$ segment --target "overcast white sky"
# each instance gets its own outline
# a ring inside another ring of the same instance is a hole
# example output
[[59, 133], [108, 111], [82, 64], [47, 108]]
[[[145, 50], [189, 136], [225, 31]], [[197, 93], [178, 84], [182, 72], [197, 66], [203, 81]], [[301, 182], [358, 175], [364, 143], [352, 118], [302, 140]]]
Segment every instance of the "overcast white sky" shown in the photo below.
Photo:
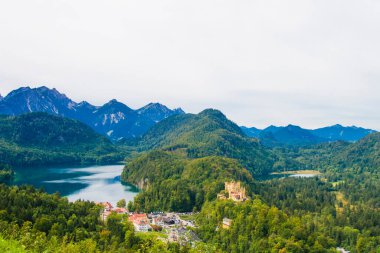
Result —
[[185, 111], [197, 113], [205, 108], [216, 108], [221, 110], [231, 119], [241, 125], [264, 127], [271, 124], [278, 125], [295, 124], [310, 128], [340, 123], [346, 125], [358, 125], [380, 130], [380, 0], [301, 0], [297, 1], [247, 0], [101, 0], [0, 0], [0, 93], [4, 95], [20, 86], [46, 86], [57, 89], [76, 101], [86, 100], [99, 106], [114, 97], [135, 109], [151, 102], [160, 102], [172, 108], [181, 106]]

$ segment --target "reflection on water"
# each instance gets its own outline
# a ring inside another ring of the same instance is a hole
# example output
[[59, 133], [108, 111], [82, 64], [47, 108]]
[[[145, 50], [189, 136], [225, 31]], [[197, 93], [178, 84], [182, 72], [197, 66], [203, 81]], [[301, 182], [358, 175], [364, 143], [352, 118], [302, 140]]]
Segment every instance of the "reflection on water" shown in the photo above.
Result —
[[66, 196], [70, 201], [74, 201], [80, 199], [95, 201], [108, 201], [115, 205], [118, 200], [124, 198], [128, 202], [134, 198], [138, 191], [137, 187], [127, 184], [120, 183], [120, 175], [124, 165], [107, 165], [105, 166], [59, 168], [25, 168], [15, 169], [16, 174], [13, 184], [19, 185], [24, 184], [32, 185], [38, 188], [42, 188], [49, 193], [59, 192], [62, 196]]

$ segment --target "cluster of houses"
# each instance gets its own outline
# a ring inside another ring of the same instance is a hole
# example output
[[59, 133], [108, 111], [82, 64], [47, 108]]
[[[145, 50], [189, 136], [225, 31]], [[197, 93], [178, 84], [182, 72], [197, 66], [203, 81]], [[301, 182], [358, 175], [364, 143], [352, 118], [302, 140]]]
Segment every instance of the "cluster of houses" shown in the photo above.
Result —
[[[128, 215], [128, 220], [134, 225], [135, 231], [142, 232], [147, 232], [157, 230], [164, 230], [168, 235], [168, 242], [176, 242], [181, 244], [194, 243], [199, 240], [195, 233], [187, 228], [195, 228], [194, 222], [181, 219], [179, 213], [163, 213], [161, 212], [145, 214], [147, 213], [130, 213], [127, 209], [123, 208], [114, 208], [111, 203], [107, 202], [101, 202], [97, 204], [103, 207], [101, 214], [101, 220], [106, 221], [109, 215], [113, 212], [120, 214], [124, 214]], [[188, 215], [190, 213], [185, 213]]]
[[125, 208], [114, 208], [112, 204], [109, 202], [99, 202], [95, 204], [97, 204], [103, 207], [102, 211], [101, 212], [101, 218], [103, 222], [107, 220], [108, 216], [113, 212], [115, 212], [119, 214], [128, 214], [128, 210]]

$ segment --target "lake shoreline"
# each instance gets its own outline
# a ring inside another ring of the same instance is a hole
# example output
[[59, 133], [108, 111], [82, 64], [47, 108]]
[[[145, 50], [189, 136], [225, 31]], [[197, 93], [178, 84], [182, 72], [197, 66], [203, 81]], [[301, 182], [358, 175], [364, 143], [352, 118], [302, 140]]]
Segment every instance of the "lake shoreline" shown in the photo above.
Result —
[[70, 203], [79, 199], [97, 202], [109, 202], [115, 205], [121, 199], [126, 199], [127, 202], [133, 200], [140, 190], [133, 185], [121, 181], [120, 176], [124, 167], [124, 164], [112, 165], [78, 166], [59, 167], [61, 166], [49, 167], [36, 167], [32, 169], [26, 167], [15, 169], [15, 179], [8, 185], [32, 185], [36, 188], [41, 189], [50, 194], [57, 192], [63, 197], [67, 197]]

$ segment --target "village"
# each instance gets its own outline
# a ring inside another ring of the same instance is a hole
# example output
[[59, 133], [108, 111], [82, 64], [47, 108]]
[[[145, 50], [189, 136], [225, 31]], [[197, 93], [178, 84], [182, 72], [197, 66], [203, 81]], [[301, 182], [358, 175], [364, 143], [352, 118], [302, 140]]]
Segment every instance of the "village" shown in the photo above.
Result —
[[[100, 217], [103, 222], [106, 222], [109, 215], [114, 212], [118, 214], [125, 215], [133, 225], [136, 232], [146, 233], [155, 232], [160, 235], [158, 239], [168, 242], [174, 242], [183, 245], [193, 245], [200, 240], [194, 231], [197, 227], [194, 220], [196, 213], [189, 212], [187, 213], [163, 212], [141, 213], [130, 212], [124, 207], [115, 207], [109, 202], [99, 202], [98, 205], [102, 206]], [[225, 182], [225, 189], [216, 197], [220, 200], [231, 200], [235, 202], [242, 202], [248, 200], [245, 189], [240, 182]], [[224, 217], [220, 225], [220, 228], [225, 229], [229, 229], [232, 223], [232, 219]]]
[[[186, 213], [164, 212], [140, 213], [129, 212], [126, 208], [118, 207], [114, 208], [112, 204], [108, 202], [96, 203], [103, 207], [100, 216], [103, 222], [107, 222], [107, 217], [113, 212], [118, 214], [127, 215], [128, 219], [133, 225], [136, 232], [144, 233], [155, 232], [159, 235], [157, 239], [167, 242], [193, 246], [200, 241], [194, 230], [197, 228], [194, 218], [197, 214], [190, 212]], [[239, 182], [231, 181], [233, 182], [225, 182], [225, 189], [216, 195], [218, 200], [231, 200], [237, 203], [246, 201], [250, 198], [247, 196], [245, 187]], [[219, 229], [228, 230], [232, 227], [233, 220], [228, 217], [223, 217], [222, 221], [215, 229], [217, 232]], [[351, 253], [343, 248], [337, 246], [336, 251], [342, 253]]]
[[194, 220], [185, 219], [180, 217], [193, 217], [194, 213], [176, 213], [172, 212], [168, 213], [161, 212], [143, 213], [139, 213], [129, 212], [126, 208], [114, 207], [110, 202], [101, 202], [97, 204], [103, 207], [100, 216], [103, 222], [106, 222], [109, 215], [113, 212], [127, 216], [129, 221], [133, 224], [136, 232], [146, 233], [151, 232], [157, 232], [159, 236], [158, 239], [168, 242], [174, 242], [183, 245], [193, 245], [200, 240], [199, 239], [193, 230], [196, 228]]

